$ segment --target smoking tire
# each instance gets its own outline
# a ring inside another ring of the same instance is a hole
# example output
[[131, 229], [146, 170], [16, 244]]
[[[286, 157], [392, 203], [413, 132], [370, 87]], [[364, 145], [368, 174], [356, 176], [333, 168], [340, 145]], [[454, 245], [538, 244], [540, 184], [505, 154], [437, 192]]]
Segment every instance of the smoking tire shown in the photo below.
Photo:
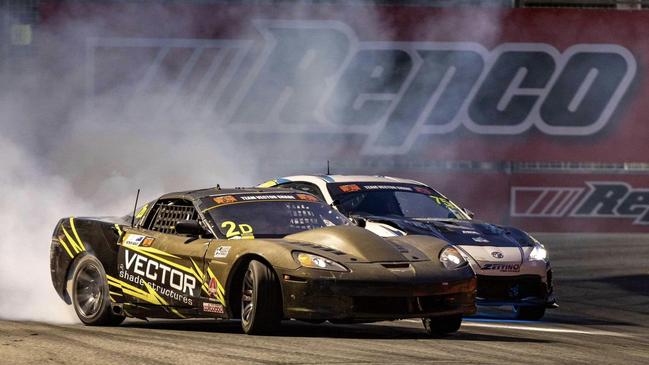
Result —
[[76, 313], [79, 318], [84, 324], [94, 326], [107, 326], [118, 325], [124, 321], [125, 317], [116, 315], [112, 313], [108, 292], [108, 286], [106, 278], [106, 274], [102, 264], [97, 258], [91, 255], [86, 255], [77, 260], [71, 279], [72, 295], [72, 303]]
[[461, 325], [462, 321], [462, 315], [453, 315], [455, 316], [435, 317], [423, 318], [422, 321], [425, 329], [428, 335], [433, 336], [441, 336], [456, 332], [458, 331]]
[[544, 316], [545, 312], [545, 307], [541, 306], [514, 306], [514, 312], [517, 319], [521, 320], [538, 321]]
[[278, 281], [273, 270], [260, 261], [251, 260], [243, 277], [241, 303], [241, 311], [242, 327], [245, 333], [253, 335], [271, 334], [279, 327], [282, 315], [281, 294]]

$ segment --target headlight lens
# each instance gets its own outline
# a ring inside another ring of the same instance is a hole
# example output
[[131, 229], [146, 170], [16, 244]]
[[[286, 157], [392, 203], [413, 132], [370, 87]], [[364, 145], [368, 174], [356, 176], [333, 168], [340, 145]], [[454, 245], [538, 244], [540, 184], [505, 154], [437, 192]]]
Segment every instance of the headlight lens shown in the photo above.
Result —
[[349, 271], [344, 266], [336, 262], [318, 255], [311, 254], [303, 252], [293, 252], [293, 256], [296, 262], [297, 262], [304, 267], [333, 271]]
[[450, 270], [459, 268], [467, 264], [467, 262], [460, 253], [456, 247], [449, 246], [442, 250], [439, 258], [442, 263], [445, 267], [445, 268]]
[[547, 251], [544, 247], [544, 246], [540, 244], [536, 244], [532, 250], [529, 256], [530, 260], [537, 260], [541, 261], [542, 260], [546, 260], [548, 257]]

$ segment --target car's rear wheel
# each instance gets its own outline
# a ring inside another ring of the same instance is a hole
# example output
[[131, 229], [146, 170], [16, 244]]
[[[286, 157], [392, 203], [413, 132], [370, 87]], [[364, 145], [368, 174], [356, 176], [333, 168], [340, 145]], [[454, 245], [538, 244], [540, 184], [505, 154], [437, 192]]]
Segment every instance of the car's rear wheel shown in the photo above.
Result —
[[546, 307], [542, 306], [514, 306], [514, 311], [516, 319], [523, 320], [535, 321], [539, 320], [544, 316]]
[[439, 336], [448, 334], [453, 333], [458, 331], [461, 325], [462, 321], [462, 315], [452, 315], [454, 316], [435, 317], [423, 318], [422, 321], [425, 329], [427, 333], [431, 336]]
[[97, 258], [91, 255], [87, 255], [80, 258], [77, 262], [74, 269], [72, 277], [72, 303], [76, 313], [80, 320], [86, 325], [99, 326], [104, 326], [117, 325], [124, 321], [125, 317], [116, 315], [112, 313], [108, 292], [109, 291], [106, 279], [106, 274], [102, 264]]
[[282, 315], [281, 293], [278, 281], [273, 270], [260, 261], [252, 260], [249, 264], [247, 269], [243, 277], [241, 301], [241, 315], [243, 331], [247, 334], [268, 334], [274, 331], [279, 327]]

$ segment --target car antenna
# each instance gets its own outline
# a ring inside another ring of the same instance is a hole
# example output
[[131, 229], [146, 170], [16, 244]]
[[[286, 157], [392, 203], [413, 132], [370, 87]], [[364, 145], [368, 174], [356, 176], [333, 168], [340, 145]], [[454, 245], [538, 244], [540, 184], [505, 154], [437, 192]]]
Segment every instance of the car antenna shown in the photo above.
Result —
[[331, 161], [327, 160], [327, 173], [325, 174], [330, 175], [330, 162]]
[[138, 189], [137, 192], [134, 208], [131, 223], [131, 228], [135, 227], [134, 226], [135, 219], [137, 207], [138, 202], [140, 193], [140, 189]]

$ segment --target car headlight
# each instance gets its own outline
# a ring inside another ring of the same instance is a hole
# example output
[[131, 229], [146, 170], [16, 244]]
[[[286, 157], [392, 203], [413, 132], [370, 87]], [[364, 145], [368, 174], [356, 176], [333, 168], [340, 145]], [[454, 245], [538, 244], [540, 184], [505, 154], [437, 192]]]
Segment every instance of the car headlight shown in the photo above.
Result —
[[546, 249], [545, 249], [543, 245], [539, 244], [536, 244], [532, 250], [529, 256], [530, 260], [539, 260], [537, 261], [545, 260], [548, 258], [548, 254]]
[[459, 268], [467, 264], [467, 262], [458, 250], [458, 249], [452, 246], [448, 246], [441, 251], [439, 258], [442, 263], [445, 267], [445, 268], [450, 270]]
[[333, 271], [348, 271], [348, 269], [342, 265], [332, 260], [316, 255], [303, 252], [299, 252], [295, 251], [297, 252], [293, 252], [293, 256], [296, 262], [297, 262], [304, 267]]

